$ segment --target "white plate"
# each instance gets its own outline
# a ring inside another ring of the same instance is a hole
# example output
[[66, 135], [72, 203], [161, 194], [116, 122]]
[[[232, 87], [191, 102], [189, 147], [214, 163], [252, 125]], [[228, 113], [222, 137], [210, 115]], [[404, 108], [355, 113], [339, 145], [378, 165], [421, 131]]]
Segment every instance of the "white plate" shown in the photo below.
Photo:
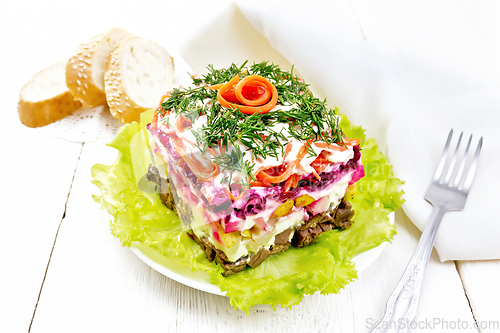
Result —
[[[136, 241], [130, 248], [142, 261], [160, 273], [178, 282], [196, 289], [217, 295], [225, 295], [218, 286], [212, 284], [207, 273], [200, 271], [191, 271], [190, 267], [178, 265], [149, 247], [137, 242]], [[371, 265], [379, 256], [383, 251], [388, 242], [384, 242], [379, 246], [356, 256], [353, 258], [357, 271], [361, 272]], [[389, 218], [391, 224], [394, 224], [394, 213], [390, 213]]]

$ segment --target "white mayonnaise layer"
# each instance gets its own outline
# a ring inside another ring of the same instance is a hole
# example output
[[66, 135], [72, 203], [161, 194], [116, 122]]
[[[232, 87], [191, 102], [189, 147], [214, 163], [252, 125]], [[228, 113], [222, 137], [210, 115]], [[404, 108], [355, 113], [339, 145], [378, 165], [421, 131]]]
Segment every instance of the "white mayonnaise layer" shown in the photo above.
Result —
[[[258, 173], [257, 171], [267, 168], [279, 166], [285, 163], [289, 164], [297, 160], [301, 149], [304, 145], [304, 143], [292, 137], [289, 132], [289, 123], [276, 123], [271, 126], [273, 131], [280, 133], [289, 138], [287, 140], [279, 139], [283, 147], [290, 143], [291, 149], [285, 158], [285, 151], [278, 150], [277, 157], [268, 155], [265, 159], [260, 156], [256, 156], [243, 144], [239, 140], [234, 143], [244, 154], [243, 161], [253, 165], [253, 171], [254, 175]], [[170, 128], [175, 130], [178, 137], [182, 139], [186, 149], [186, 153], [191, 153], [198, 158], [201, 163], [209, 169], [212, 164], [211, 157], [207, 149], [203, 157], [200, 152], [200, 146], [197, 142], [195, 137], [193, 131], [201, 133], [200, 129], [207, 124], [207, 116], [203, 115], [196, 119], [190, 127], [180, 133], [175, 125], [177, 121], [177, 117], [175, 113], [171, 113], [158, 123], [159, 126], [165, 128], [169, 124]], [[349, 146], [343, 151], [336, 149], [324, 148], [320, 148], [312, 143], [311, 148], [314, 152], [314, 155], [307, 152], [293, 172], [300, 175], [316, 172], [310, 165], [322, 151], [326, 151], [326, 158], [333, 163], [342, 163], [346, 162], [354, 156], [353, 147]], [[231, 172], [231, 183], [236, 183], [242, 181], [246, 181], [248, 177], [235, 170], [231, 171], [227, 170], [220, 173], [218, 177], [214, 179], [214, 187], [221, 187], [221, 180], [226, 179]], [[286, 106], [278, 105], [271, 110], [288, 110], [297, 107], [297, 105]], [[236, 148], [235, 146], [231, 145], [225, 148], [227, 154]]]

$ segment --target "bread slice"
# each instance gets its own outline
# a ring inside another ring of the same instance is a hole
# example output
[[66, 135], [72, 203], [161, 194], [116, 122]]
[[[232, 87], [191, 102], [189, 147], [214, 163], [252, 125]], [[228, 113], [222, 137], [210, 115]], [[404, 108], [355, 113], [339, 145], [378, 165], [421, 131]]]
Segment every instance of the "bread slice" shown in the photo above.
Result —
[[112, 115], [117, 118], [123, 123], [129, 123], [133, 121], [139, 121], [140, 114], [147, 109], [156, 108], [162, 96], [168, 91], [172, 89], [174, 73], [173, 59], [168, 52], [155, 42], [136, 36], [128, 38], [119, 44], [117, 48], [110, 54], [105, 75], [105, 90], [109, 107]]
[[66, 84], [75, 98], [81, 101], [84, 106], [91, 107], [106, 104], [106, 98], [104, 88], [104, 75], [106, 62], [110, 54], [121, 41], [133, 35], [125, 29], [119, 28], [113, 28], [107, 32], [92, 38], [89, 41], [78, 46], [73, 55], [68, 61], [66, 65]]
[[82, 106], [81, 102], [74, 99], [73, 96], [66, 86], [65, 77], [65, 68], [66, 60], [57, 63], [41, 71], [33, 76], [23, 87], [20, 92], [18, 108], [19, 117], [22, 123], [29, 127], [39, 127], [47, 125], [63, 118], [71, 114]]

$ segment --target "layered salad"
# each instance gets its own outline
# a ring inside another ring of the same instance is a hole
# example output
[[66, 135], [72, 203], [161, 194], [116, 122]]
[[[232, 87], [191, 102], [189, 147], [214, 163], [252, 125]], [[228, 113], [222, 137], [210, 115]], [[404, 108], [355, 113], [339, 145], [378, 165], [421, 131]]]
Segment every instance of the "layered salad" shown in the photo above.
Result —
[[325, 102], [313, 96], [306, 84], [291, 72], [281, 70], [278, 66], [266, 62], [252, 65], [231, 66], [226, 69], [216, 70], [209, 66], [209, 73], [202, 78], [194, 77], [192, 87], [175, 89], [164, 96], [148, 127], [154, 164], [150, 167], [148, 178], [159, 185], [161, 201], [177, 213], [186, 232], [205, 252], [207, 258], [220, 264], [226, 275], [235, 274], [249, 267], [255, 268], [270, 256], [285, 251], [291, 246], [299, 248], [315, 243], [321, 233], [337, 228], [344, 229], [351, 227], [353, 214], [349, 200], [356, 192], [356, 182], [364, 176], [360, 150], [360, 139], [346, 137], [339, 126], [340, 118], [335, 109], [328, 108]]

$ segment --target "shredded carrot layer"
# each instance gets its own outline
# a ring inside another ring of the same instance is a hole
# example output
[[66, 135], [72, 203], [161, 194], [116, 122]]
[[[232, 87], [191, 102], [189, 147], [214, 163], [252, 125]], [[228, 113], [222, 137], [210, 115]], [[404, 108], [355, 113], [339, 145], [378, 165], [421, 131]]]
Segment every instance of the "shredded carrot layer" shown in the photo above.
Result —
[[180, 114], [175, 124], [176, 127], [179, 132], [183, 132], [186, 129], [190, 127], [191, 127], [192, 123], [190, 119], [186, 117], [182, 114]]
[[224, 188], [224, 189], [229, 198], [233, 201], [237, 201], [238, 200], [245, 194], [245, 191], [243, 191], [236, 197], [235, 198], [231, 191], [226, 185]]
[[289, 164], [284, 172], [277, 176], [272, 176], [268, 174], [263, 170], [259, 172], [256, 176], [257, 180], [260, 180], [267, 183], [280, 183], [286, 180], [294, 173], [295, 169], [298, 165], [306, 153], [306, 146], [304, 145], [300, 149], [296, 160]]
[[[310, 138], [305, 145], [301, 147], [296, 159], [292, 163], [282, 166], [286, 169], [277, 176], [273, 176], [268, 173], [270, 167], [261, 167], [256, 170], [255, 173], [257, 181], [250, 182], [250, 186], [267, 186], [285, 181], [285, 185], [284, 192], [286, 193], [291, 189], [297, 187], [298, 183], [300, 179], [300, 175], [294, 173], [295, 169], [306, 154], [307, 148], [308, 146], [313, 144], [318, 148], [334, 150], [335, 151], [343, 151], [347, 150], [347, 147], [334, 144], [328, 144], [324, 142], [319, 142], [313, 143]], [[311, 164], [314, 170], [312, 172], [319, 181], [321, 180], [319, 173], [323, 171], [332, 163], [326, 158], [325, 153], [327, 151], [322, 151]], [[352, 146], [361, 144], [361, 139], [351, 139], [347, 138], [343, 141], [348, 145]], [[290, 142], [286, 145], [283, 159], [284, 161], [292, 149], [292, 143]]]
[[328, 149], [336, 151], [344, 151], [348, 149], [344, 146], [341, 146], [334, 143], [330, 144], [328, 144], [324, 142], [315, 142], [314, 144], [316, 147], [324, 149]]
[[285, 184], [285, 186], [284, 193], [288, 192], [291, 188], [296, 188], [300, 179], [300, 175], [296, 174], [294, 174], [288, 178]]
[[270, 184], [260, 180], [256, 181], [252, 181], [249, 183], [251, 187], [266, 187], [270, 186]]
[[348, 145], [353, 146], [359, 145], [361, 143], [362, 139], [351, 139], [347, 138], [345, 140], [344, 138], [344, 142]]
[[193, 155], [192, 153], [188, 152], [184, 144], [181, 139], [176, 136], [171, 136], [172, 143], [174, 148], [191, 170], [198, 178], [199, 180], [206, 181], [210, 180], [216, 177], [220, 172], [220, 167], [216, 164], [212, 162], [212, 165], [209, 167], [206, 166]]

